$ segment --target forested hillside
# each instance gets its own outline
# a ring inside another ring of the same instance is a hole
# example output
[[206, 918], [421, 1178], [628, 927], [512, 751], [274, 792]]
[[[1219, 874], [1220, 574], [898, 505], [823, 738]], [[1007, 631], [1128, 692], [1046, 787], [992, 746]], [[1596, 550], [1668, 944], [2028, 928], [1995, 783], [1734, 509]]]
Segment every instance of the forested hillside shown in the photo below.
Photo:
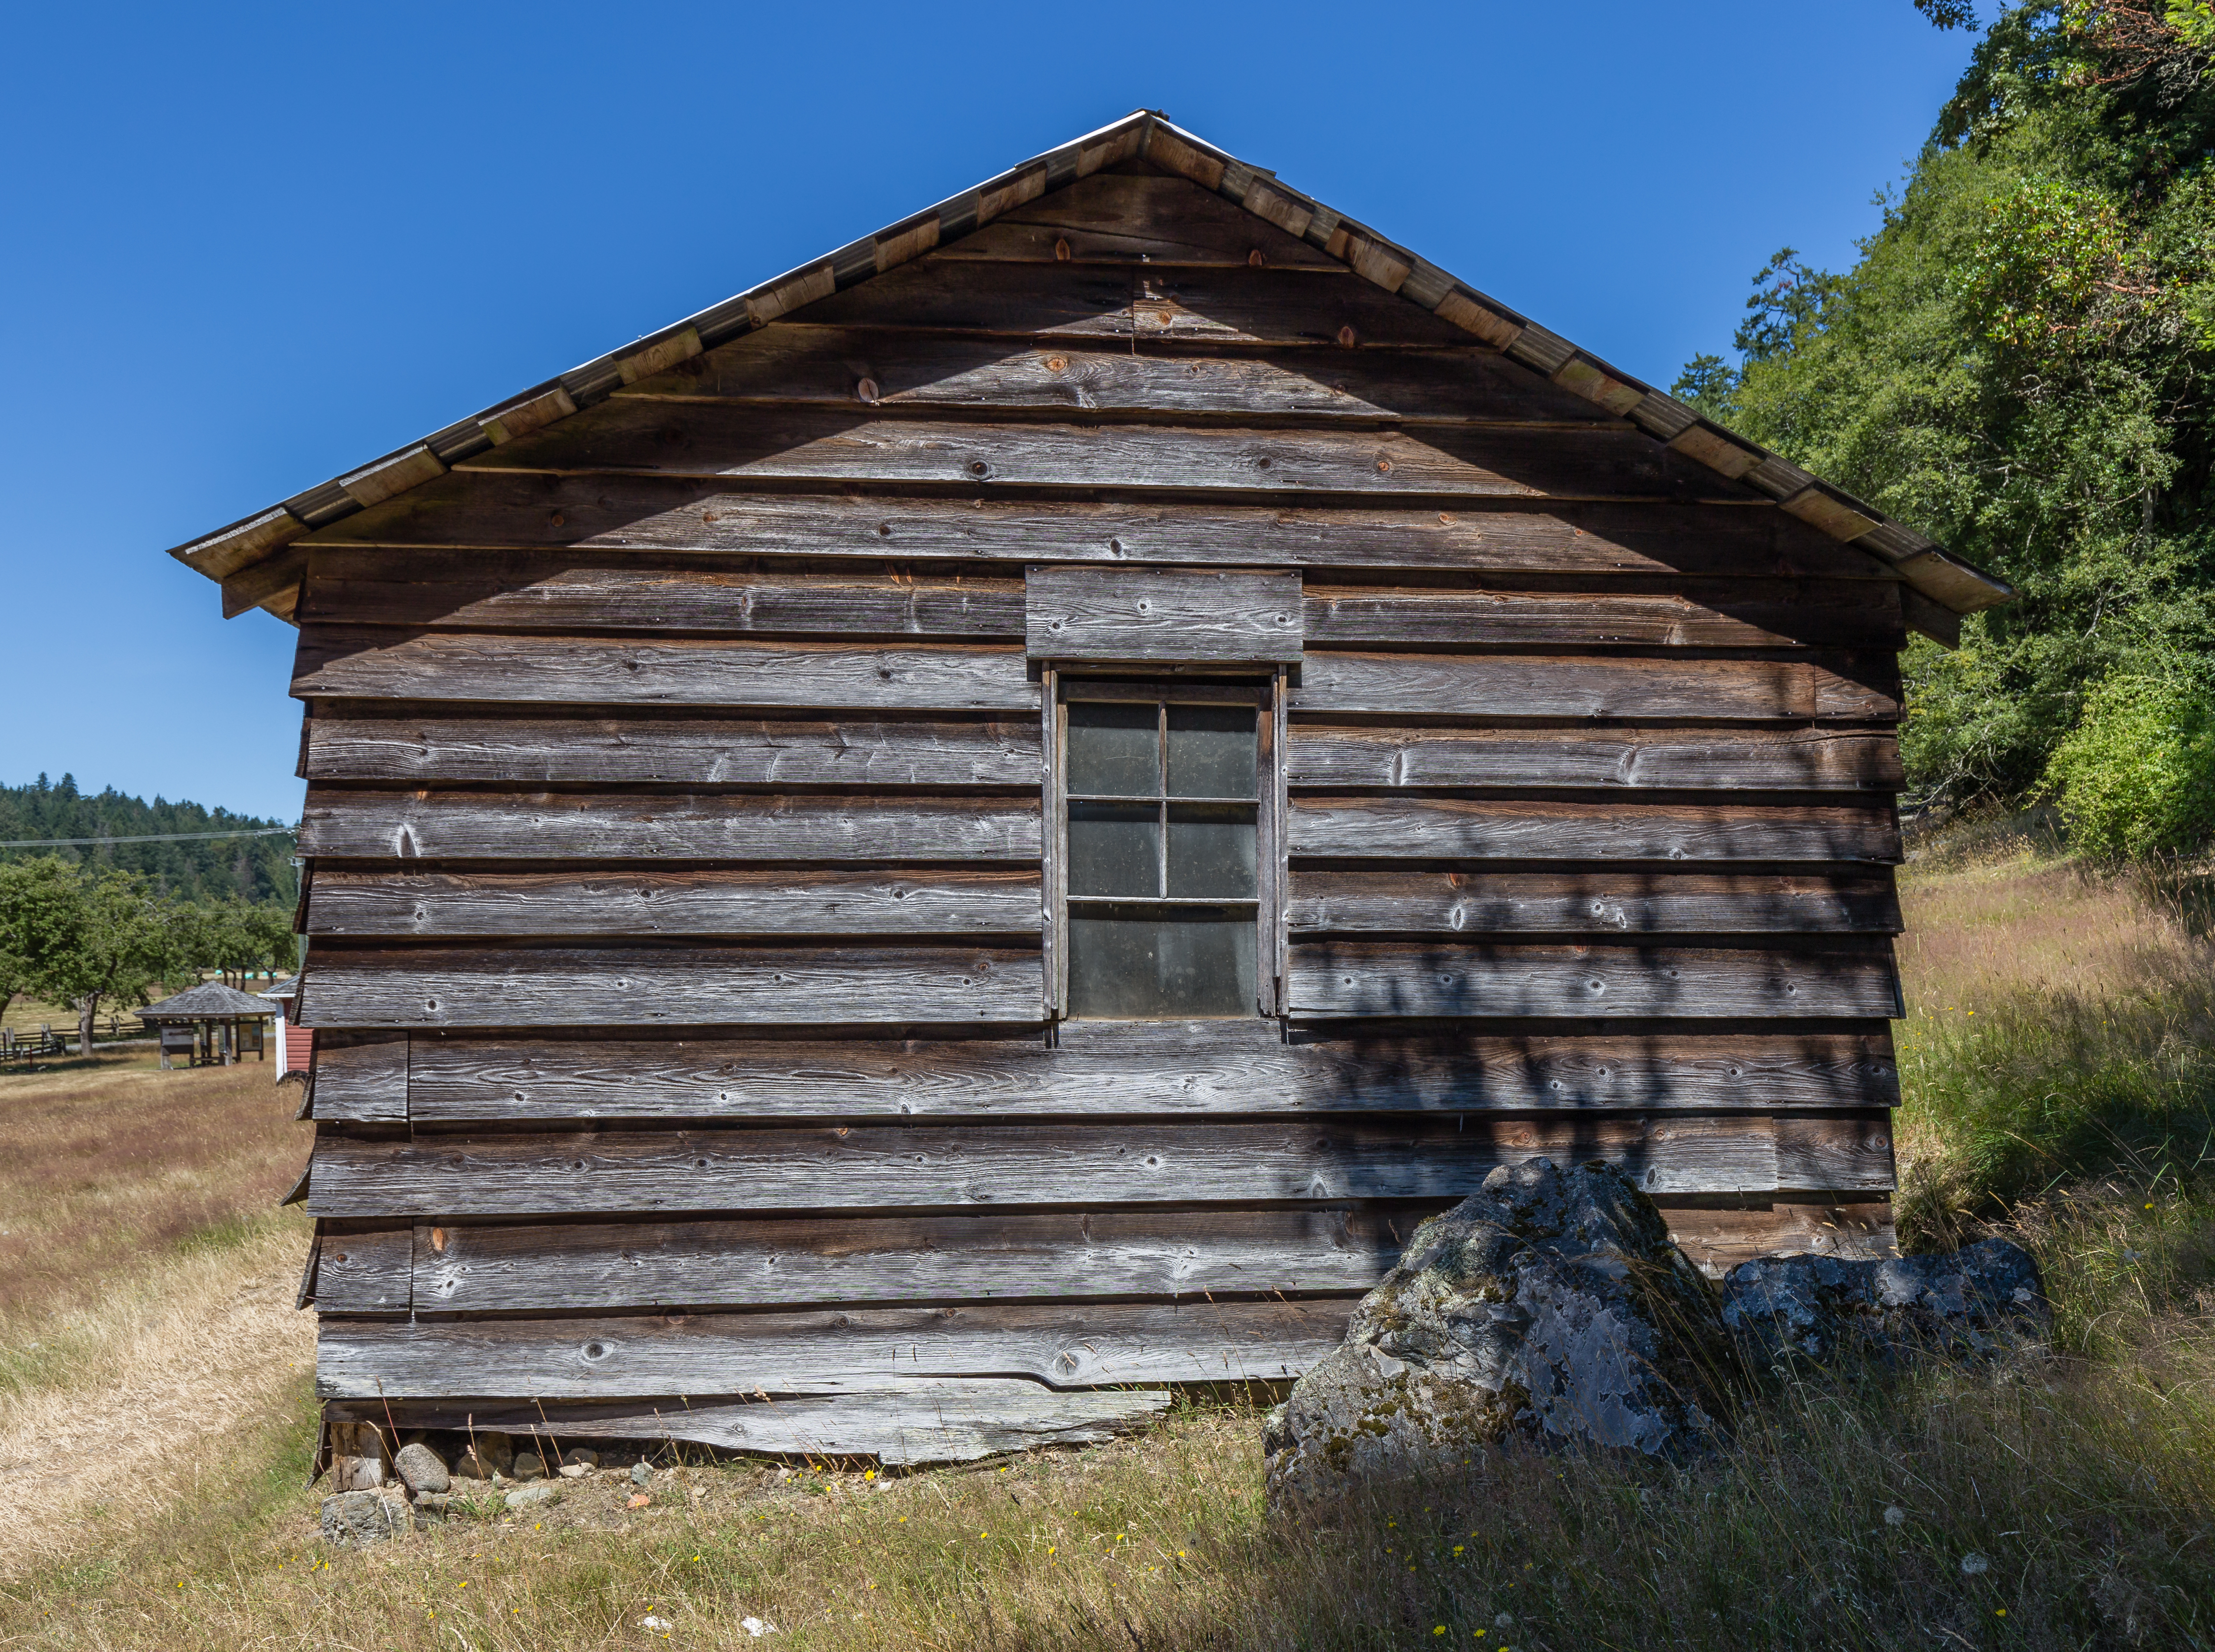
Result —
[[[0, 863], [51, 854], [91, 869], [118, 869], [144, 874], [156, 891], [187, 902], [237, 900], [292, 905], [298, 898], [298, 874], [290, 863], [295, 839], [288, 836], [230, 837], [45, 848], [0, 849]], [[291, 825], [156, 797], [150, 803], [109, 789], [95, 795], [82, 795], [69, 774], [54, 784], [43, 774], [32, 784], [0, 788], [0, 842], [78, 838], [120, 838], [254, 830]]]
[[[1757, 278], [1733, 361], [1705, 355], [1688, 365], [1677, 390], [1724, 422], [1865, 497], [2018, 586], [2018, 602], [1969, 622], [1958, 654], [1919, 642], [1909, 662], [1911, 713], [1903, 735], [1911, 783], [1956, 803], [2058, 798], [2080, 849], [2114, 860], [2199, 853], [2215, 838], [2215, 537], [2209, 522], [2215, 359], [2215, 27], [2205, 0], [2073, 0], [2009, 9], [1992, 24], [1904, 185], [1887, 197], [1882, 224], [1844, 273], [1814, 270], [1786, 249]], [[1917, 0], [1941, 27], [1968, 25], [1966, 0]]]

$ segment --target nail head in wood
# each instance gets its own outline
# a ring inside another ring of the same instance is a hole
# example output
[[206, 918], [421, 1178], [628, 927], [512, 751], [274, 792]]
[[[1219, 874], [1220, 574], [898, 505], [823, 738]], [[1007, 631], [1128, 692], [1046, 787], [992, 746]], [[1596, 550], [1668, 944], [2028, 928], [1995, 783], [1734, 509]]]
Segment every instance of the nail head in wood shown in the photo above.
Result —
[[1336, 340], [1340, 347], [1350, 348], [1355, 346], [1358, 335], [1351, 324], [1341, 326], [1337, 334]]
[[866, 377], [860, 379], [856, 387], [856, 395], [858, 400], [866, 405], [875, 405], [880, 400], [880, 387], [874, 378]]
[[1071, 245], [1066, 238], [1057, 238], [1054, 248], [1054, 255], [1057, 261], [1067, 262], [1071, 261], [1072, 255]]

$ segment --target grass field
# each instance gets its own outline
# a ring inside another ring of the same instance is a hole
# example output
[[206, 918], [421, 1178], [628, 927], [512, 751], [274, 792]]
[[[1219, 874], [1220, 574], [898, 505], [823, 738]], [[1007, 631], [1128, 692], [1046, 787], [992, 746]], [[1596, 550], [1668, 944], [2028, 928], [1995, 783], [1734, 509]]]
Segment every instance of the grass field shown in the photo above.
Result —
[[[603, 1477], [532, 1517], [463, 1521], [368, 1554], [327, 1554], [313, 1538], [317, 1492], [300, 1489], [310, 1437], [304, 1320], [252, 1305], [300, 1236], [264, 1219], [167, 1246], [138, 1273], [114, 1260], [48, 1276], [49, 1301], [76, 1301], [104, 1278], [117, 1348], [163, 1342], [167, 1281], [198, 1267], [238, 1293], [231, 1335], [265, 1386], [188, 1483], [173, 1465], [101, 1508], [11, 1518], [0, 1646], [123, 1648], [343, 1647], [506, 1649], [752, 1645], [749, 1616], [794, 1648], [1619, 1648], [2211, 1646], [2215, 1633], [2215, 1216], [2203, 1170], [2215, 1093], [2207, 1059], [2215, 960], [2175, 910], [2024, 847], [1905, 880], [1903, 1151], [1908, 1231], [1924, 1242], [1999, 1227], [2038, 1251], [2058, 1304], [2057, 1356], [2005, 1370], [1771, 1383], [1747, 1401], [1731, 1449], [1683, 1467], [1521, 1454], [1494, 1459], [1456, 1485], [1415, 1488], [1310, 1522], [1273, 1522], [1261, 1506], [1257, 1414], [1240, 1404], [1187, 1404], [1150, 1434], [1110, 1446], [960, 1470], [871, 1477], [859, 1465], [700, 1465], [661, 1474], [643, 1508]], [[59, 1392], [129, 1427], [91, 1342], [70, 1360], [12, 1365], [17, 1403]], [[288, 1170], [302, 1145], [273, 1111], [257, 1129]], [[19, 1508], [15, 1453], [30, 1446], [10, 1425], [0, 1439], [0, 1484]]]

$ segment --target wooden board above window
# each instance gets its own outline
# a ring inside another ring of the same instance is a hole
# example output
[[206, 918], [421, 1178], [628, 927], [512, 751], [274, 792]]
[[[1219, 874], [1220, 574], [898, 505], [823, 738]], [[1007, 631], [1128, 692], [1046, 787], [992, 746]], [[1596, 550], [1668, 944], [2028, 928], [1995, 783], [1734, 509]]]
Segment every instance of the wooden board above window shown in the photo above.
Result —
[[1032, 658], [1148, 665], [1233, 665], [1298, 661], [1302, 655], [1303, 617], [1300, 576], [1297, 574], [1066, 567], [1029, 568], [1026, 579], [1027, 651]]

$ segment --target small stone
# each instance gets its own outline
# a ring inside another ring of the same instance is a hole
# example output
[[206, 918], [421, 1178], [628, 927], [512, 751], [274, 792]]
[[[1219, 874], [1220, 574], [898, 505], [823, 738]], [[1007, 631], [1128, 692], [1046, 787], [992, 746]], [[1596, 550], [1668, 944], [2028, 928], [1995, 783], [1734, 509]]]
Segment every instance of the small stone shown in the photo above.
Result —
[[518, 1511], [550, 1505], [559, 1501], [560, 1494], [557, 1489], [550, 1483], [542, 1481], [537, 1483], [525, 1485], [506, 1495], [505, 1507], [511, 1511]]
[[526, 1483], [546, 1478], [544, 1462], [538, 1453], [532, 1452], [517, 1452], [513, 1461], [512, 1477], [518, 1482]]
[[653, 1476], [653, 1470], [650, 1463], [642, 1459], [632, 1467], [629, 1477], [634, 1484], [644, 1488], [650, 1484]]
[[1887, 1526], [1895, 1527], [1903, 1526], [1907, 1520], [1906, 1511], [1901, 1506], [1893, 1505], [1887, 1508], [1883, 1513], [1883, 1519]]
[[450, 1493], [420, 1493], [414, 1500], [414, 1508], [420, 1512], [443, 1517], [450, 1512], [453, 1499]]
[[600, 1457], [597, 1452], [589, 1448], [572, 1448], [563, 1453], [561, 1459], [564, 1465], [576, 1465], [589, 1469], [598, 1467]]
[[1987, 1557], [1979, 1552], [1970, 1551], [1963, 1556], [1960, 1563], [1960, 1570], [1964, 1575], [1973, 1576], [1983, 1574], [1989, 1569], [1991, 1563]]
[[450, 1488], [450, 1475], [445, 1462], [430, 1446], [420, 1442], [405, 1445], [396, 1455], [395, 1465], [400, 1477], [413, 1493], [444, 1493]]
[[395, 1495], [368, 1490], [344, 1492], [325, 1498], [321, 1509], [321, 1530], [323, 1539], [334, 1547], [359, 1546], [390, 1540], [408, 1528], [411, 1520], [404, 1501]]
[[748, 1615], [741, 1619], [741, 1625], [751, 1637], [758, 1637], [776, 1632], [776, 1626], [770, 1622]]
[[592, 1471], [586, 1465], [574, 1464], [563, 1464], [558, 1471], [561, 1477], [574, 1480], [585, 1478]]
[[472, 1434], [454, 1471], [471, 1478], [491, 1479], [508, 1472], [515, 1453], [512, 1436], [501, 1431], [483, 1430]]
[[653, 1614], [648, 1614], [640, 1619], [640, 1626], [652, 1631], [668, 1631], [673, 1630], [674, 1624], [671, 1621]]

